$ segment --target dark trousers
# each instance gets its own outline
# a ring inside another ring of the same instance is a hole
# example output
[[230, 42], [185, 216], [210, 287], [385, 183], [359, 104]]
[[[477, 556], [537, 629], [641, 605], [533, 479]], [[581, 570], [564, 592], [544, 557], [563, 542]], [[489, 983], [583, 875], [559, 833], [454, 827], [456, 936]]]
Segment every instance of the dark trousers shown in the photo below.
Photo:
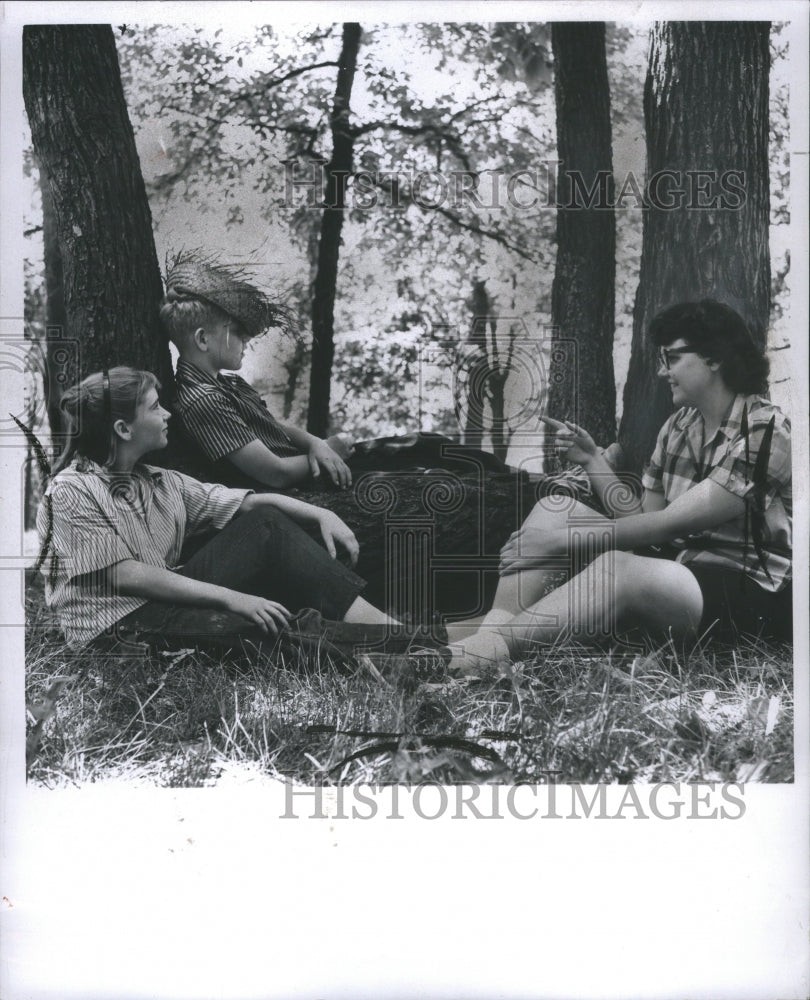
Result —
[[[340, 620], [365, 586], [365, 581], [337, 560], [331, 558], [327, 551], [286, 515], [273, 508], [262, 508], [236, 518], [191, 557], [177, 572], [184, 576], [277, 601], [294, 613], [306, 608], [314, 608], [326, 619]], [[218, 649], [239, 647], [242, 640], [260, 642], [269, 638], [256, 625], [230, 612], [150, 601], [117, 623], [117, 637], [124, 642], [141, 642], [169, 648], [199, 642], [211, 644]]]

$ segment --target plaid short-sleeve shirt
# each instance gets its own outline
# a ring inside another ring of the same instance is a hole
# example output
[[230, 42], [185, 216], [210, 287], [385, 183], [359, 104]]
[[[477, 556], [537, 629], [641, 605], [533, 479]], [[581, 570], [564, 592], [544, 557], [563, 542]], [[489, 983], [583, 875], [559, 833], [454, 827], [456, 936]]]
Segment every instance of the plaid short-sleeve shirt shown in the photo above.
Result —
[[704, 419], [697, 408], [681, 408], [673, 414], [661, 428], [651, 460], [642, 479], [645, 490], [663, 493], [667, 505], [706, 478], [747, 501], [744, 514], [714, 528], [672, 542], [680, 551], [677, 561], [715, 565], [744, 572], [767, 591], [782, 590], [791, 577], [792, 523], [791, 429], [789, 419], [769, 401], [761, 397], [738, 395], [713, 439], [704, 443]]
[[302, 453], [292, 442], [284, 429], [268, 410], [265, 402], [256, 390], [238, 375], [226, 375], [212, 376], [196, 366], [182, 359], [177, 363], [176, 378], [176, 394], [173, 409], [185, 432], [199, 447], [211, 462], [217, 462], [257, 439], [278, 457], [289, 457]]
[[129, 558], [161, 568], [176, 568], [184, 540], [197, 532], [224, 527], [238, 510], [249, 491], [230, 489], [217, 484], [204, 484], [175, 471], [138, 464], [128, 476], [116, 476], [88, 459], [78, 458], [50, 482], [36, 520], [41, 544], [48, 544], [48, 555], [41, 569], [46, 578], [45, 601], [57, 611], [68, 642], [77, 646], [89, 641], [144, 604], [147, 599], [113, 594], [102, 571]]

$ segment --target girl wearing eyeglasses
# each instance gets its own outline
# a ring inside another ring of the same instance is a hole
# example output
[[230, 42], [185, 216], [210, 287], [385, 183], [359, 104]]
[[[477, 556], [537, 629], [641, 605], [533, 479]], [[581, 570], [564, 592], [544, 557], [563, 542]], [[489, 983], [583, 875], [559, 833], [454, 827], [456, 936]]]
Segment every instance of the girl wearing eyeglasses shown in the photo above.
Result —
[[566, 636], [588, 643], [614, 639], [632, 630], [690, 640], [705, 634], [772, 631], [784, 638], [790, 633], [792, 505], [790, 421], [765, 397], [768, 363], [741, 318], [730, 306], [711, 300], [678, 304], [657, 315], [648, 334], [660, 351], [659, 376], [670, 383], [675, 411], [661, 429], [643, 479], [643, 494], [636, 498], [618, 479], [587, 431], [570, 422], [545, 421], [554, 431], [559, 454], [587, 470], [593, 489], [611, 515], [605, 518], [577, 503], [550, 497], [542, 500], [502, 550], [499, 585], [492, 610], [479, 625], [450, 627], [457, 670], [475, 672], [483, 663], [517, 658]]

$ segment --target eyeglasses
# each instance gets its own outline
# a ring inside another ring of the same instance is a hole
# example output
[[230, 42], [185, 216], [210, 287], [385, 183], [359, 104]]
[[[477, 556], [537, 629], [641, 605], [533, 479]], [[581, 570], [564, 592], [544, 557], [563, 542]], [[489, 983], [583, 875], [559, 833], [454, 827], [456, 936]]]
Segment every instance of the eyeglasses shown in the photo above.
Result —
[[696, 350], [687, 348], [660, 348], [658, 354], [659, 363], [669, 370], [673, 361], [677, 361], [683, 354], [694, 354], [698, 353]]

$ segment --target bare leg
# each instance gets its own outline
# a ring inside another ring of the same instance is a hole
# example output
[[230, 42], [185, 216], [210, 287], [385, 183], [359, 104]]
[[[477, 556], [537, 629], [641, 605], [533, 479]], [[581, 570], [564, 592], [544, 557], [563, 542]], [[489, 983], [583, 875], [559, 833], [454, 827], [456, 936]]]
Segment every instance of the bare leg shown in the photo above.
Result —
[[[499, 626], [509, 621], [516, 615], [532, 607], [554, 586], [559, 586], [565, 581], [568, 559], [563, 563], [555, 556], [550, 566], [518, 572], [500, 578], [491, 610], [482, 618], [475, 618], [448, 625], [448, 634], [451, 642], [460, 641], [476, 633], [483, 626]], [[552, 530], [566, 527], [572, 519], [586, 520], [590, 525], [610, 520], [577, 501], [552, 496], [540, 499], [524, 522], [521, 530], [532, 529]]]
[[483, 628], [476, 635], [453, 647], [454, 668], [462, 672], [475, 672], [485, 664], [529, 655], [538, 647], [551, 644], [563, 636], [570, 635], [582, 643], [597, 644], [631, 627], [639, 627], [653, 632], [670, 630], [676, 637], [685, 637], [696, 630], [702, 613], [702, 596], [695, 577], [681, 564], [618, 552], [609, 552], [601, 556], [577, 576], [507, 622]]
[[[549, 568], [542, 567], [501, 577], [493, 603], [493, 611], [510, 611], [515, 615], [533, 606], [555, 584], [559, 586], [560, 576], [567, 570], [567, 559], [564, 566], [556, 557]], [[559, 497], [547, 497], [539, 500], [525, 521], [522, 530], [530, 529], [552, 530], [566, 528], [574, 521], [578, 520], [589, 525], [596, 525], [610, 520], [579, 502], [564, 500]]]

